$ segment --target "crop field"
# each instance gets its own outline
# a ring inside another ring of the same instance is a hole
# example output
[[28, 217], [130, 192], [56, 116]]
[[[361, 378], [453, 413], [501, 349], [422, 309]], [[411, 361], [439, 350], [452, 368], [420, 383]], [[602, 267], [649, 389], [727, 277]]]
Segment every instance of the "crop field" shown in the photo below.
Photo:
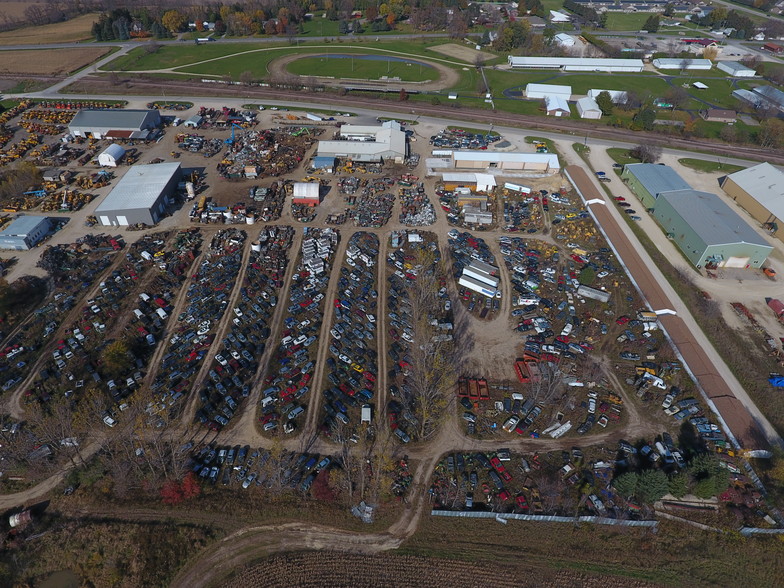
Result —
[[[98, 14], [87, 14], [65, 22], [25, 28], [0, 33], [0, 45], [37, 44], [44, 42], [52, 43], [59, 42], [72, 42], [86, 40], [91, 38], [91, 26], [98, 18]], [[0, 13], [4, 6], [0, 3]]]
[[69, 48], [53, 50], [33, 50], [5, 51], [2, 55], [3, 59], [0, 63], [0, 74], [23, 75], [63, 75], [77, 70], [91, 63], [108, 52], [109, 48], [102, 47], [86, 48]]
[[431, 50], [442, 54], [448, 57], [463, 61], [473, 65], [476, 61], [477, 57], [480, 57], [486, 61], [494, 59], [497, 55], [483, 51], [479, 51], [473, 48], [455, 43], [449, 43], [432, 47]]
[[380, 79], [384, 76], [391, 77], [398, 77], [402, 80], [417, 82], [431, 80], [439, 76], [432, 68], [421, 62], [407, 62], [382, 58], [378, 59], [368, 59], [369, 55], [358, 55], [354, 58], [325, 55], [305, 57], [291, 62], [287, 68], [289, 72], [302, 76], [325, 76], [339, 78]]

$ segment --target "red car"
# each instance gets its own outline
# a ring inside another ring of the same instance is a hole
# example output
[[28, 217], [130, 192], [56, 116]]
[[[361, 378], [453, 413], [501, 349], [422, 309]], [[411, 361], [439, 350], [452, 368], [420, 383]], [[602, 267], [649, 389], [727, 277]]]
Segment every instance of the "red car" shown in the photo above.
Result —
[[509, 500], [511, 497], [508, 491], [504, 490], [503, 489], [500, 493], [499, 491], [498, 497], [500, 500], [505, 501]]
[[526, 499], [524, 495], [521, 494], [516, 497], [516, 501], [517, 507], [524, 511], [525, 511], [529, 510], [529, 506]]
[[628, 316], [623, 315], [623, 316], [618, 317], [618, 319], [616, 319], [616, 323], [620, 325], [624, 325], [628, 323], [630, 320]]

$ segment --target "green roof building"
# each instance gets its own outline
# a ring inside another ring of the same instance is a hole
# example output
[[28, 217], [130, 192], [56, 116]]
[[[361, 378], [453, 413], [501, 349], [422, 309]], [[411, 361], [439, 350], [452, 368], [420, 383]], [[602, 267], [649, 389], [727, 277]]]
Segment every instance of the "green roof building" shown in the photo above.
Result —
[[643, 203], [646, 209], [654, 209], [660, 193], [677, 190], [687, 190], [691, 189], [686, 181], [681, 178], [677, 172], [668, 166], [648, 163], [626, 164], [620, 176]]
[[760, 268], [774, 248], [716, 194], [686, 189], [657, 193], [653, 216], [690, 261], [698, 268], [756, 268]]

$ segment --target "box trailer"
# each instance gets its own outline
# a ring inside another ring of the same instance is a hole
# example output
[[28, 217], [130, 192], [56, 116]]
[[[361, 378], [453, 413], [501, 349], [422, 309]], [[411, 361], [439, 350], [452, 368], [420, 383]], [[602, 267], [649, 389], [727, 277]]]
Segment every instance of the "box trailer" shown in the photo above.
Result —
[[458, 283], [459, 285], [485, 296], [489, 298], [494, 298], [498, 294], [498, 290], [471, 277], [464, 275], [459, 278]]

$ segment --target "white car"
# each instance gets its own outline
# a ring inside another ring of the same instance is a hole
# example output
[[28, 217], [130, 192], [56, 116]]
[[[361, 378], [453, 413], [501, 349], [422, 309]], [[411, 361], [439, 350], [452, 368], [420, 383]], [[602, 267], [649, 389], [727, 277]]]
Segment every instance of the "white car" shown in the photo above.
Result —
[[103, 418], [103, 421], [108, 427], [113, 428], [117, 423], [117, 421], [110, 416], [108, 415]]
[[216, 360], [220, 365], [225, 367], [228, 363], [226, 359], [221, 355], [219, 354], [218, 353], [215, 357]]
[[661, 406], [665, 410], [669, 408], [674, 400], [674, 396], [671, 394], [667, 394], [664, 399]]
[[507, 419], [504, 423], [502, 427], [504, 431], [508, 432], [512, 432], [519, 422], [519, 416], [513, 415]]
[[596, 410], [596, 400], [592, 398], [590, 398], [588, 404], [588, 411], [590, 414], [594, 414]]

